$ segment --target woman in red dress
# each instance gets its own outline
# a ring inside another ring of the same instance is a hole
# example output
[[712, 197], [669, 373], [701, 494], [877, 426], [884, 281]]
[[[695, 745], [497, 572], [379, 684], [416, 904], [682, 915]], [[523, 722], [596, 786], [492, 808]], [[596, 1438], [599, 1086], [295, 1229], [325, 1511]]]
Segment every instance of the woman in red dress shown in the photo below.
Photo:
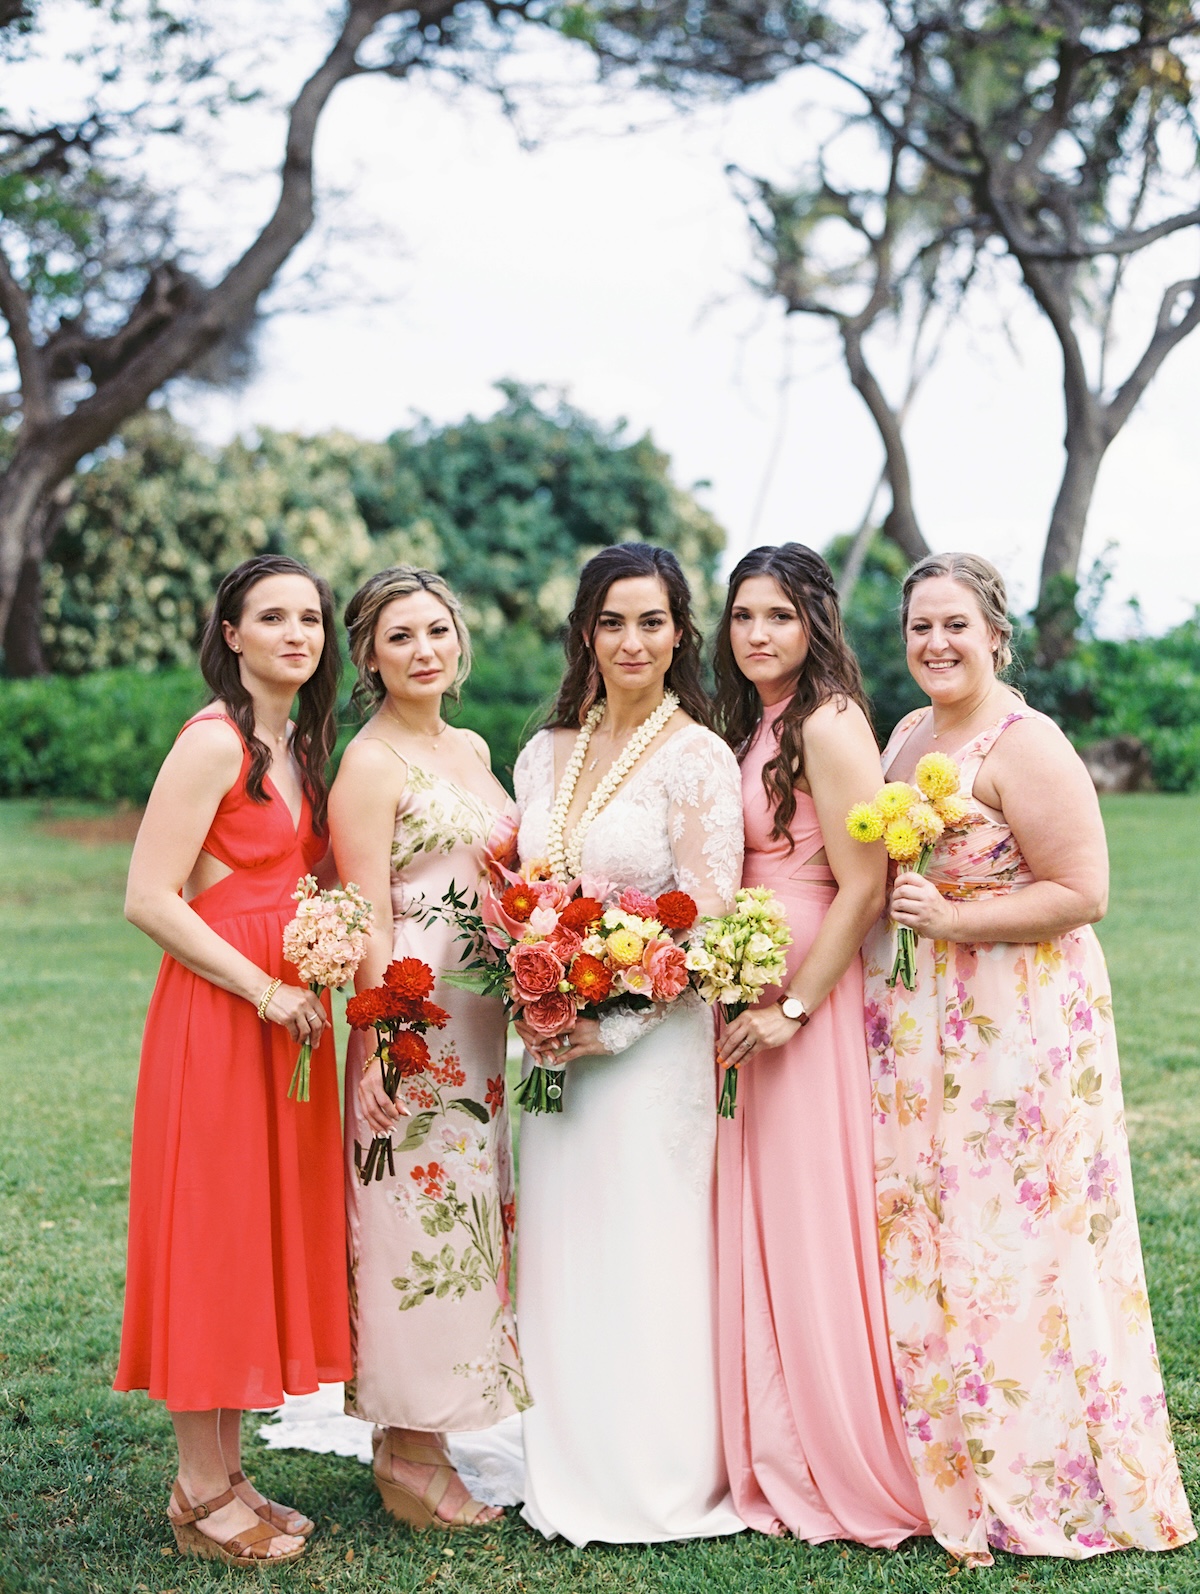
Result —
[[[266, 555], [245, 562], [223, 580], [202, 642], [201, 667], [213, 701], [181, 731], [156, 780], [131, 861], [125, 914], [166, 952], [145, 1027], [134, 1122], [126, 1299], [116, 1390], [145, 1389], [171, 1411], [180, 1461], [168, 1515], [181, 1551], [240, 1565], [298, 1557], [313, 1526], [302, 1514], [264, 1499], [240, 1470], [240, 1414], [350, 1376], [340, 1129], [335, 1059], [327, 1009], [283, 959], [282, 938], [299, 878], [318, 869], [327, 851], [325, 812], [339, 663], [329, 587], [292, 559]], [[313, 1042], [310, 1101], [302, 1104], [286, 1097], [298, 1045]]]

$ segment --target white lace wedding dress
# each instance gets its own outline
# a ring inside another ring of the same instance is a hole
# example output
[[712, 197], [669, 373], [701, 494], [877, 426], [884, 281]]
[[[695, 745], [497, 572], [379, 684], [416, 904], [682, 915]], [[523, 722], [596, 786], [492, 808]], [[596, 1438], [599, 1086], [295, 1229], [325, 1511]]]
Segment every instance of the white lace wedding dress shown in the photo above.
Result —
[[[525, 1116], [521, 1122], [517, 1302], [519, 1333], [533, 1407], [523, 1415], [526, 1519], [538, 1530], [573, 1541], [648, 1542], [729, 1534], [743, 1529], [729, 1499], [719, 1428], [715, 1342], [714, 1189], [716, 1105], [712, 1014], [687, 993], [668, 1009], [610, 1017], [602, 1023], [602, 1039], [616, 1055], [585, 1058], [567, 1068], [561, 1115]], [[691, 893], [703, 914], [728, 911], [740, 880], [743, 844], [740, 774], [734, 756], [716, 736], [697, 725], [672, 734], [631, 776], [595, 820], [584, 841], [583, 872], [655, 894], [675, 887]], [[522, 860], [544, 857], [555, 781], [551, 733], [542, 731], [524, 749], [515, 770]]]

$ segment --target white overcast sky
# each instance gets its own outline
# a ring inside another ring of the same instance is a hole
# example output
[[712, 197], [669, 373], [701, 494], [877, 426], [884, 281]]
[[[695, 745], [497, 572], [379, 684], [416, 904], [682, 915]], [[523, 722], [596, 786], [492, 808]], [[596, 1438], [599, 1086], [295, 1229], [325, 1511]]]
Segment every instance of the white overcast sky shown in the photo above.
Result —
[[[671, 455], [679, 482], [709, 481], [701, 496], [729, 531], [729, 561], [757, 542], [797, 538], [818, 546], [857, 523], [880, 466], [880, 445], [824, 326], [783, 316], [746, 286], [752, 263], [747, 225], [723, 169], [729, 161], [782, 179], [809, 148], [800, 80], [685, 115], [646, 97], [600, 102], [587, 91], [568, 47], [539, 48], [524, 74], [577, 85], [565, 111], [536, 113], [537, 147], [524, 148], [495, 101], [480, 91], [446, 97], [427, 84], [362, 79], [340, 86], [319, 137], [319, 179], [361, 231], [350, 252], [379, 302], [328, 302], [316, 313], [275, 318], [262, 339], [259, 375], [240, 394], [190, 399], [182, 409], [214, 442], [258, 425], [311, 431], [336, 427], [378, 438], [422, 413], [444, 422], [496, 408], [495, 381], [507, 377], [564, 388], [574, 403], [608, 423], [622, 416]], [[1042, 541], [1062, 462], [1057, 351], [1047, 329], [1015, 291], [1004, 306], [955, 330], [915, 406], [908, 430], [920, 520], [934, 547], [976, 549], [1001, 565], [1018, 608], [1032, 602]], [[1085, 559], [1117, 544], [1106, 629], [1126, 629], [1125, 599], [1136, 595], [1151, 630], [1182, 620], [1200, 600], [1200, 333], [1175, 353], [1107, 456], [1093, 505]], [[268, 186], [230, 184], [221, 200], [231, 245], [271, 198]], [[245, 166], [276, 162], [281, 123], [263, 117], [237, 151]], [[1133, 307], [1130, 331], [1147, 326], [1158, 304], [1155, 283], [1148, 279]], [[1196, 235], [1176, 244], [1175, 275], [1190, 274]]]

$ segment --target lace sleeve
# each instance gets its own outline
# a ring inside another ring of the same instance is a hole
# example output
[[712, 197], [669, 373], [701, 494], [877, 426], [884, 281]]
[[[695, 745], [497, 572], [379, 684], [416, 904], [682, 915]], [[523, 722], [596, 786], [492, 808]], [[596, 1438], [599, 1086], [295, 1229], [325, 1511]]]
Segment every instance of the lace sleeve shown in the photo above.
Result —
[[524, 813], [542, 777], [543, 769], [551, 743], [551, 732], [545, 730], [537, 732], [519, 754], [514, 767], [514, 793], [519, 809]]
[[[713, 734], [697, 726], [696, 731], [679, 733], [679, 745], [667, 777], [668, 825], [677, 886], [694, 897], [702, 914], [719, 914], [730, 910], [741, 879], [744, 839], [740, 769], [730, 749]], [[670, 1007], [656, 1004], [653, 1008], [633, 1011], [616, 1008], [600, 1019], [600, 1042], [610, 1054], [624, 1051], [662, 1022]], [[678, 1000], [692, 1000], [690, 992]]]
[[693, 896], [702, 914], [717, 915], [731, 911], [741, 879], [744, 845], [741, 773], [732, 751], [714, 734], [698, 727], [695, 733], [688, 735], [674, 762], [668, 784], [670, 840], [678, 888]]

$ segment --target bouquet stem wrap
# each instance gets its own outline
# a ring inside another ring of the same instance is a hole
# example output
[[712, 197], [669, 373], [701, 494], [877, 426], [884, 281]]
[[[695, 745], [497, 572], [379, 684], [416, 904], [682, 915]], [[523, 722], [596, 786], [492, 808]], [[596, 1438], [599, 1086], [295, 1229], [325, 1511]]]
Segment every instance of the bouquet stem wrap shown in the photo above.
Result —
[[564, 1068], [555, 1069], [536, 1065], [514, 1091], [514, 1098], [523, 1111], [535, 1113], [562, 1113], [563, 1082]]

